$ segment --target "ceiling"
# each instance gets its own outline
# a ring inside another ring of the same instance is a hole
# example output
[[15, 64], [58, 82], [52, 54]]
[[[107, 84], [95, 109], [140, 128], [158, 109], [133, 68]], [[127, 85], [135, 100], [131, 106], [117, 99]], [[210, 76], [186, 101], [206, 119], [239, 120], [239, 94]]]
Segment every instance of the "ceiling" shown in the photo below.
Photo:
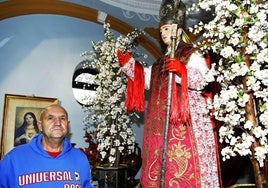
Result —
[[[11, 17], [28, 14], [42, 14], [42, 13], [67, 15], [92, 21], [100, 24], [105, 21], [111, 21], [111, 28], [116, 30], [124, 34], [128, 33], [135, 28], [144, 30], [148, 35], [144, 36], [139, 43], [155, 57], [158, 57], [161, 53], [158, 46], [159, 37], [158, 26], [158, 16], [161, 3], [161, 0], [61, 0], [44, 0], [40, 1], [32, 0], [11, 0], [13, 1], [0, 0], [0, 20]], [[211, 19], [211, 13], [203, 12], [193, 12], [186, 16], [186, 28], [195, 24], [198, 23], [201, 18], [204, 23]], [[188, 8], [198, 0], [182, 0]], [[188, 33], [193, 42], [198, 37]]]
[[[114, 14], [118, 14], [118, 11], [114, 12], [111, 7], [116, 7], [120, 9], [123, 16], [122, 19], [130, 21], [137, 27], [141, 27], [139, 26], [146, 27], [157, 27], [158, 25], [158, 19], [159, 11], [162, 0], [98, 0], [106, 4], [105, 8], [106, 10], [111, 12], [112, 16]], [[191, 12], [187, 17], [186, 22], [187, 22], [186, 26], [188, 27], [193, 25], [199, 22], [201, 18], [205, 23], [210, 17], [211, 14], [206, 12]], [[198, 2], [198, 0], [182, 0], [188, 9], [189, 8], [193, 5], [191, 4]], [[132, 21], [135, 20], [135, 22]]]
[[[142, 29], [149, 33], [153, 38], [157, 38], [159, 41], [158, 34], [158, 29], [157, 31], [159, 21], [158, 16], [160, 7], [162, 0], [99, 0], [92, 2], [92, 0], [83, 0], [84, 5], [92, 6], [97, 9], [107, 13], [129, 24], [135, 28]], [[212, 12], [201, 11], [197, 12], [191, 12], [186, 15], [186, 28], [190, 27], [196, 24], [200, 21], [207, 22], [212, 19]], [[182, 0], [186, 6], [187, 9], [191, 7], [193, 4], [198, 2], [198, 0]]]

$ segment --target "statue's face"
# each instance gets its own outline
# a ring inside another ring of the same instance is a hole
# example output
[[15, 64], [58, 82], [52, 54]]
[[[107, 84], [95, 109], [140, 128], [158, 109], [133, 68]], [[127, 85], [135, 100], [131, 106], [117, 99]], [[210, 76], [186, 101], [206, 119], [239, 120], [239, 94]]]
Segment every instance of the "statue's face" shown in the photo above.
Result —
[[[167, 45], [168, 48], [171, 44], [172, 28], [172, 24], [164, 24], [166, 25], [162, 25], [160, 28], [161, 40], [162, 38], [163, 43]], [[182, 28], [178, 28], [177, 31], [177, 41], [181, 40], [180, 39], [180, 35], [182, 34]]]
[[171, 44], [171, 36], [172, 26], [171, 24], [167, 24], [160, 27], [160, 32], [161, 38], [164, 44], [166, 44], [168, 46], [172, 45]]

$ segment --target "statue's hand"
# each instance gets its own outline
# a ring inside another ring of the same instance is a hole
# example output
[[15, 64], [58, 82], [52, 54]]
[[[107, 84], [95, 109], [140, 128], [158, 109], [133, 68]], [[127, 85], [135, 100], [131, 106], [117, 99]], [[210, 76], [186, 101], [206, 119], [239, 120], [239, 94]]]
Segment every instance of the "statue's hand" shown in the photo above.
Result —
[[169, 72], [173, 72], [179, 75], [180, 77], [182, 73], [182, 72], [186, 71], [186, 68], [184, 64], [177, 59], [175, 58], [167, 58], [166, 61], [166, 70], [171, 71]]
[[133, 59], [133, 58], [127, 50], [124, 54], [121, 50], [118, 50], [117, 52], [118, 60], [120, 65], [123, 66], [131, 60]]

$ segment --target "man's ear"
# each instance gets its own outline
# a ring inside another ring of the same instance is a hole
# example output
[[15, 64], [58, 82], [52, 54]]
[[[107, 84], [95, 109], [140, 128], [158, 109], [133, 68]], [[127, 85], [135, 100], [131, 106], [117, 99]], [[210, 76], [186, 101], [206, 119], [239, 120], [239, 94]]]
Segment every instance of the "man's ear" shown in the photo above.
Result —
[[37, 125], [38, 125], [39, 132], [43, 132], [42, 131], [41, 121], [37, 121]]

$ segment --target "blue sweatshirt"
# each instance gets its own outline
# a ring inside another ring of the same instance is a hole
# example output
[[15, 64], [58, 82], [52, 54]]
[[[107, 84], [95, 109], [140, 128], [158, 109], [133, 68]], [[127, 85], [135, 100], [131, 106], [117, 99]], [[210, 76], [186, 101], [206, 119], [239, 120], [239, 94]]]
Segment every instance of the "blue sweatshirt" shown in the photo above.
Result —
[[41, 146], [42, 134], [36, 136], [27, 144], [21, 145], [16, 147], [9, 152], [0, 163], [0, 188], [17, 188], [21, 187], [26, 188], [92, 188], [90, 181], [91, 179], [89, 162], [83, 152], [73, 147], [68, 139], [64, 139], [64, 146], [61, 154], [54, 158], [49, 155]]

